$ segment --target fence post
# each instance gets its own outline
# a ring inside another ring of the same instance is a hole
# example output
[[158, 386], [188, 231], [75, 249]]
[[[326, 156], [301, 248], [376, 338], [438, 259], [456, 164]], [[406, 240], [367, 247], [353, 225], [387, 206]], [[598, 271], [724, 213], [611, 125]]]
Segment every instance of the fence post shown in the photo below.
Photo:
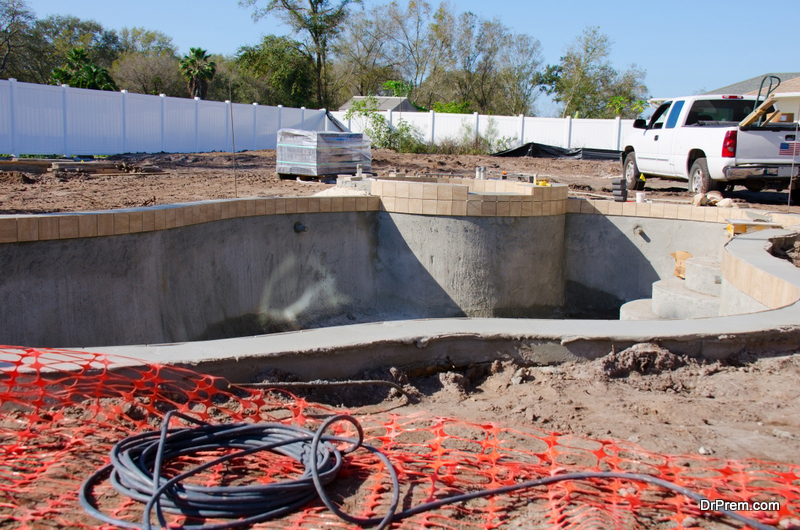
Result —
[[327, 132], [329, 130], [327, 114], [327, 109], [322, 108], [324, 109], [319, 109], [322, 111], [323, 115], [324, 124], [324, 128], [323, 130]]
[[258, 107], [258, 103], [254, 101], [253, 106], [253, 151], [257, 150], [257, 127]]
[[430, 115], [430, 143], [431, 145], [435, 144], [435, 113], [434, 109], [429, 111]]
[[615, 119], [615, 132], [616, 138], [615, 145], [615, 149], [619, 151], [621, 143], [621, 117], [617, 116]]
[[387, 112], [387, 120], [389, 128], [390, 129], [392, 129], [393, 125], [393, 112], [390, 108]]
[[231, 115], [231, 107], [230, 109], [231, 101], [229, 100], [225, 100], [226, 108], [226, 120], [225, 129], [226, 133], [225, 140], [225, 151], [230, 151], [229, 147], [230, 143], [230, 131], [233, 125], [230, 117]]
[[10, 130], [11, 152], [11, 156], [18, 156], [17, 149], [16, 135], [15, 118], [15, 96], [17, 80], [14, 78], [9, 78], [10, 86], [9, 95], [10, 93], [9, 102], [9, 111], [11, 132]]
[[282, 111], [283, 107], [282, 105], [278, 105], [277, 107], [278, 111], [277, 124], [277, 130], [280, 130], [282, 127]]
[[194, 106], [195, 114], [194, 118], [195, 138], [195, 152], [199, 152], [199, 113], [200, 97], [193, 97], [195, 105]]
[[63, 130], [62, 132], [63, 136], [62, 147], [63, 145], [63, 156], [68, 157], [68, 125], [67, 120], [68, 116], [67, 111], [67, 88], [70, 86], [66, 84], [62, 84], [62, 108]]
[[569, 149], [571, 146], [572, 124], [572, 117], [567, 115], [566, 120], [566, 125], [565, 148]]
[[122, 154], [126, 153], [126, 96], [128, 91], [124, 89], [120, 91], [122, 95], [122, 117], [121, 121], [122, 127]]
[[525, 137], [524, 139], [525, 129], [525, 118], [524, 114], [520, 114], [519, 117], [520, 122], [519, 125], [519, 144], [522, 145], [525, 143]]
[[301, 107], [301, 113], [300, 128], [301, 130], [305, 130], [305, 113], [306, 107]]
[[479, 139], [479, 125], [480, 125], [478, 112], [474, 112], [475, 124], [475, 141], [477, 145], [477, 143]]
[[165, 152], [165, 102], [166, 94], [159, 94], [160, 100], [160, 125], [161, 147], [161, 152]]

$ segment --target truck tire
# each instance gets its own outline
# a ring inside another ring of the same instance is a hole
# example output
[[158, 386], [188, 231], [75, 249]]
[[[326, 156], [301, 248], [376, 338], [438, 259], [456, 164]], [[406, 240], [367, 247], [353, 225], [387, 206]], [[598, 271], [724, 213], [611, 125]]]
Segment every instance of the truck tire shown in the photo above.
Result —
[[635, 157], [634, 151], [632, 151], [627, 154], [623, 167], [624, 176], [626, 184], [626, 188], [629, 190], [644, 190], [644, 181], [640, 179], [641, 173], [639, 172]]
[[800, 186], [798, 186], [793, 189], [790, 190], [790, 195], [791, 201], [793, 205], [800, 205]]
[[718, 189], [718, 184], [710, 177], [708, 169], [706, 158], [698, 158], [691, 166], [689, 174], [688, 189], [691, 194], [703, 193], [704, 194]]

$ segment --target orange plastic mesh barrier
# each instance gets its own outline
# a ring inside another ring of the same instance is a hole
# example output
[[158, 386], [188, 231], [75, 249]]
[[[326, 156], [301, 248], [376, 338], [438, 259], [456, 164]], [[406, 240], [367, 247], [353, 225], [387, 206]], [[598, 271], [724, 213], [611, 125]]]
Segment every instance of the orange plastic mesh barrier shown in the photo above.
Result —
[[[79, 351], [0, 346], [0, 527], [8, 529], [78, 528], [110, 528], [85, 513], [78, 502], [79, 487], [92, 472], [109, 462], [109, 452], [115, 443], [130, 434], [158, 429], [166, 411], [177, 410], [211, 423], [242, 421], [281, 422], [314, 430], [330, 415], [343, 412], [282, 393], [229, 388], [225, 380], [174, 366], [114, 367], [120, 359]], [[360, 417], [368, 443], [381, 449], [395, 466], [401, 482], [401, 509], [464, 492], [499, 487], [566, 472], [613, 471], [651, 474], [701, 493], [708, 498], [735, 501], [780, 501], [779, 511], [742, 513], [772, 526], [800, 514], [800, 466], [756, 461], [727, 461], [697, 456], [669, 456], [649, 453], [629, 443], [587, 439], [532, 429], [491, 424], [480, 425], [432, 415], [401, 416], [384, 413]], [[741, 527], [724, 519], [704, 518], [695, 502], [650, 484], [611, 479], [569, 482], [448, 506], [394, 523], [393, 528], [491, 529], [496, 528], [678, 528], [698, 525], [704, 528]], [[348, 456], [344, 468], [327, 490], [344, 511], [360, 517], [383, 516], [391, 498], [389, 476], [376, 456], [362, 450]], [[259, 453], [221, 465], [193, 478], [200, 483], [210, 485], [277, 481], [301, 472], [293, 460], [279, 455]], [[300, 511], [254, 528], [349, 528], [317, 500]], [[143, 505], [118, 494], [106, 479], [92, 491], [99, 508], [111, 516], [139, 523]], [[170, 515], [171, 525], [205, 522]], [[183, 459], [187, 465], [204, 457], [198, 454]], [[169, 463], [178, 470], [181, 460]]]

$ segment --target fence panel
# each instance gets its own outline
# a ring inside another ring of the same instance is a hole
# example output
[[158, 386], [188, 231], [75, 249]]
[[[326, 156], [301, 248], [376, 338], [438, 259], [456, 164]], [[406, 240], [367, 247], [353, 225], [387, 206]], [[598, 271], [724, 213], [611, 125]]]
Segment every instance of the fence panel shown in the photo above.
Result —
[[[223, 102], [198, 101], [197, 116], [197, 151], [202, 152], [224, 151], [229, 150], [228, 141], [230, 125], [229, 109], [227, 104]], [[192, 108], [192, 117], [194, 120], [194, 108]], [[191, 130], [194, 130], [193, 125]]]
[[55, 154], [64, 152], [64, 88], [56, 86], [40, 85], [22, 83], [16, 83], [13, 96], [14, 104], [13, 115], [14, 133], [14, 153], [37, 154]]
[[11, 131], [11, 115], [12, 111], [11, 98], [11, 91], [10, 82], [6, 81], [0, 81], [0, 154], [8, 154], [12, 153], [13, 149]]
[[255, 143], [258, 149], [276, 149], [277, 135], [279, 116], [282, 110], [277, 107], [265, 106], [257, 106], [255, 127], [256, 131]]
[[561, 147], [566, 147], [566, 138], [568, 123], [568, 119], [556, 118], [544, 118], [535, 117], [531, 118], [525, 118], [525, 134], [524, 143], [532, 142]]
[[98, 154], [103, 155], [119, 153], [123, 151], [123, 125], [122, 121], [123, 109], [123, 94], [118, 92], [66, 88], [66, 148], [67, 154]]
[[161, 124], [161, 98], [139, 94], [127, 93], [124, 98], [125, 108], [124, 118], [125, 128], [124, 147], [123, 152], [132, 153], [153, 153], [162, 151]]

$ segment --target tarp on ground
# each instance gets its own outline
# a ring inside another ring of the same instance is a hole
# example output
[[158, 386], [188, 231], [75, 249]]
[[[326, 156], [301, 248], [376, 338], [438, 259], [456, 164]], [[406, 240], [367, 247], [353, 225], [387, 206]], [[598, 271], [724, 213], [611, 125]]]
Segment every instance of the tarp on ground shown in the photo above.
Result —
[[530, 142], [519, 147], [496, 153], [491, 156], [510, 157], [558, 158], [565, 159], [594, 160], [619, 160], [621, 152], [614, 150], [586, 148], [577, 148], [567, 149], [549, 145]]

